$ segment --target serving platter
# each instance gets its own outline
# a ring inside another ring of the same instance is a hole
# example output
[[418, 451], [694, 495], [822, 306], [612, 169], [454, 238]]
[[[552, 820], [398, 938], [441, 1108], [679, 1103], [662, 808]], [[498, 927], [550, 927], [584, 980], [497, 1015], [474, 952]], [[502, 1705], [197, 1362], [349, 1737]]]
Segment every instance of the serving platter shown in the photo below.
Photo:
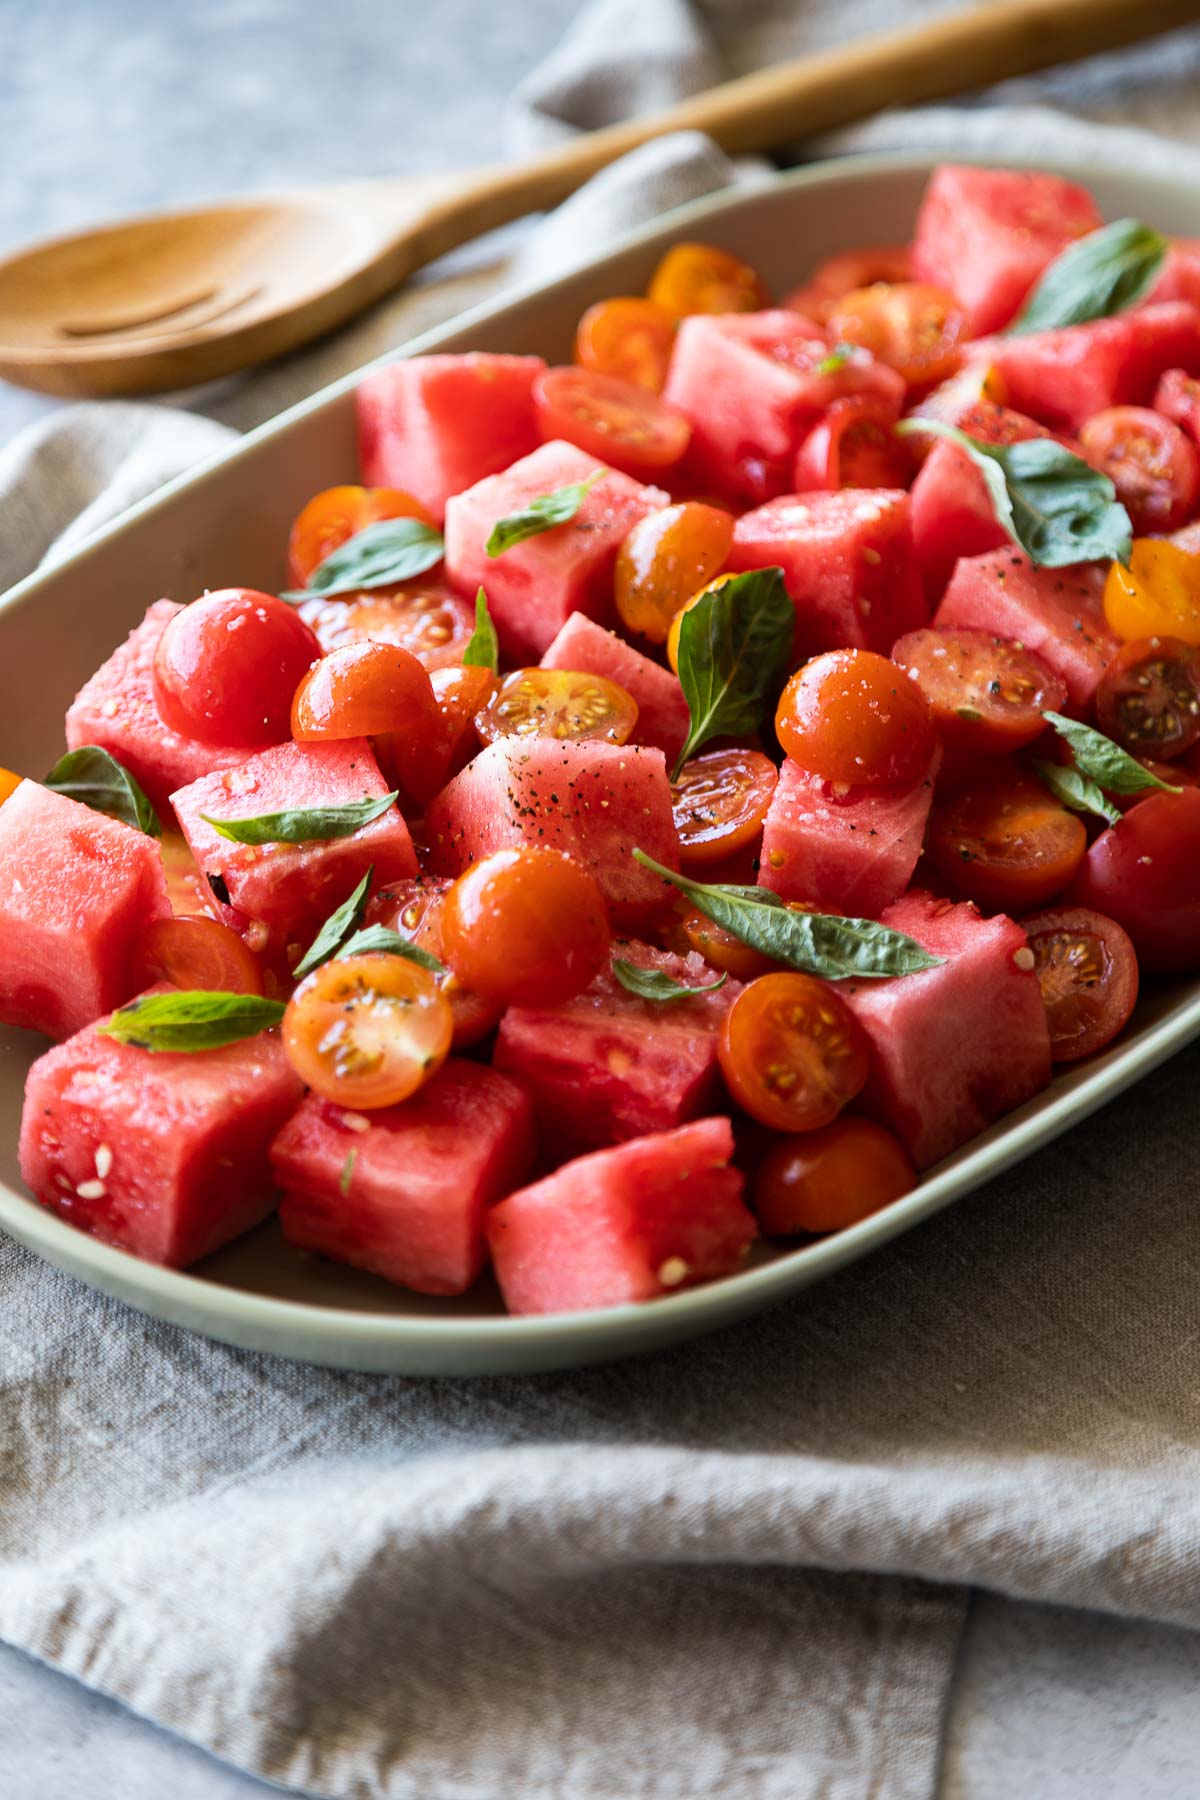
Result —
[[[498, 1374], [566, 1367], [648, 1351], [726, 1324], [796, 1292], [858, 1258], [988, 1181], [1107, 1102], [1200, 1034], [1200, 978], [1149, 985], [1127, 1030], [1103, 1055], [1056, 1078], [1048, 1089], [930, 1172], [913, 1193], [846, 1231], [798, 1248], [761, 1248], [739, 1274], [641, 1306], [535, 1318], [509, 1318], [487, 1281], [457, 1301], [431, 1300], [293, 1250], [270, 1222], [187, 1273], [163, 1270], [97, 1243], [42, 1209], [21, 1187], [16, 1150], [25, 1073], [45, 1040], [0, 1028], [0, 1229], [80, 1280], [149, 1314], [236, 1345], [333, 1367], [425, 1375]], [[63, 713], [78, 687], [161, 594], [185, 601], [207, 588], [244, 584], [278, 592], [289, 522], [319, 488], [357, 479], [353, 402], [357, 374], [335, 384], [253, 433], [203, 469], [171, 483], [54, 569], [28, 579], [0, 600], [0, 764], [36, 775], [61, 755]], [[689, 236], [716, 243], [757, 266], [776, 295], [795, 285], [817, 260], [862, 243], [898, 241], [909, 233], [932, 157], [855, 157], [778, 177], [748, 192], [716, 196], [673, 212], [561, 280], [510, 294], [404, 346], [401, 354], [475, 349], [570, 358], [575, 322], [586, 305], [606, 295], [639, 292], [666, 246]], [[1092, 188], [1106, 216], [1136, 215], [1171, 233], [1200, 235], [1200, 205], [1187, 182], [1074, 165], [1054, 165]]]

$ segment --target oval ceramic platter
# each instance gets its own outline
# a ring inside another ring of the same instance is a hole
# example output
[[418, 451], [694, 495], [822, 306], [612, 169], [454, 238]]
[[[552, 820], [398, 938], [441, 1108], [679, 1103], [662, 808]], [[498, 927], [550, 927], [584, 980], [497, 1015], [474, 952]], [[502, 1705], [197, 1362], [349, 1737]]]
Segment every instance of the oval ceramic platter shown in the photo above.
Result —
[[[458, 1301], [430, 1300], [291, 1249], [270, 1222], [186, 1274], [162, 1270], [95, 1242], [44, 1211], [21, 1187], [16, 1152], [25, 1071], [45, 1042], [0, 1029], [0, 1228], [50, 1262], [148, 1314], [239, 1346], [335, 1367], [416, 1374], [493, 1374], [559, 1368], [652, 1350], [733, 1321], [816, 1282], [965, 1195], [1084, 1118], [1200, 1034], [1200, 980], [1163, 982], [1146, 992], [1129, 1028], [1104, 1055], [1055, 1079], [1047, 1091], [928, 1173], [913, 1193], [851, 1229], [803, 1247], [764, 1249], [737, 1275], [642, 1306], [533, 1318], [508, 1318], [487, 1281]], [[356, 478], [352, 376], [262, 427], [204, 470], [172, 483], [57, 568], [28, 580], [0, 601], [0, 765], [32, 771], [50, 767], [61, 753], [63, 713], [73, 694], [155, 599], [237, 584], [279, 591], [288, 525], [301, 504], [319, 488]], [[898, 241], [911, 226], [932, 158], [852, 158], [775, 179], [750, 192], [715, 197], [677, 211], [565, 278], [474, 311], [406, 346], [404, 353], [469, 349], [534, 353], [569, 361], [575, 322], [587, 304], [608, 294], [639, 292], [664, 249], [683, 236], [716, 242], [759, 267], [773, 293], [787, 292], [819, 259], [861, 243]], [[1092, 186], [1107, 217], [1137, 215], [1172, 233], [1200, 235], [1200, 204], [1189, 184], [1076, 166], [1061, 171]]]

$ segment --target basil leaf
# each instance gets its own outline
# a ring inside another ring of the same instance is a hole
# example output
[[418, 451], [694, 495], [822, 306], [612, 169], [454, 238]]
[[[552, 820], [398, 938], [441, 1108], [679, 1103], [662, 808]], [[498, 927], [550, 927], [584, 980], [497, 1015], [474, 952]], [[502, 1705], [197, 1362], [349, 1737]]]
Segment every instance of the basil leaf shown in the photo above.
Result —
[[151, 803], [133, 776], [107, 750], [88, 744], [65, 754], [44, 779], [44, 786], [118, 820], [147, 835], [161, 838], [162, 826]]
[[339, 959], [360, 954], [393, 954], [415, 963], [434, 974], [447, 974], [446, 967], [436, 956], [387, 927], [375, 925], [359, 931], [343, 943], [338, 953]]
[[1042, 715], [1071, 746], [1079, 772], [1094, 781], [1106, 792], [1126, 794], [1154, 788], [1173, 793], [1182, 792], [1181, 788], [1168, 784], [1155, 775], [1117, 744], [1096, 729], [1048, 710]]
[[294, 977], [301, 978], [322, 965], [336, 955], [346, 939], [361, 926], [369, 890], [374, 871], [373, 866], [368, 870], [349, 898], [328, 917], [307, 952], [293, 970]]
[[830, 375], [838, 372], [856, 357], [859, 347], [846, 343], [838, 342], [831, 351], [814, 366], [813, 371], [814, 375]]
[[569, 484], [532, 500], [521, 511], [501, 518], [493, 527], [485, 546], [487, 557], [496, 558], [515, 545], [569, 521], [577, 514], [591, 488], [608, 470], [600, 466], [579, 482]]
[[355, 1167], [359, 1153], [358, 1148], [354, 1146], [347, 1154], [339, 1178], [339, 1190], [344, 1200], [348, 1198]]
[[776, 895], [764, 888], [705, 884], [671, 871], [636, 848], [631, 852], [638, 862], [682, 891], [706, 917], [733, 933], [743, 943], [796, 970], [833, 980], [857, 977], [878, 978], [908, 975], [937, 965], [945, 960], [930, 954], [915, 940], [871, 920], [793, 911]]
[[1053, 795], [1064, 805], [1073, 811], [1093, 814], [1104, 819], [1110, 824], [1116, 824], [1122, 816], [1119, 809], [1107, 799], [1099, 786], [1078, 769], [1043, 761], [1034, 761], [1035, 772]]
[[1163, 235], [1132, 218], [1124, 218], [1098, 229], [1066, 247], [1044, 270], [1019, 315], [1007, 328], [1008, 335], [1056, 329], [1108, 317], [1130, 308], [1151, 289], [1160, 271], [1168, 245]]
[[282, 1002], [253, 995], [203, 991], [183, 991], [144, 996], [118, 1009], [97, 1031], [124, 1043], [152, 1052], [196, 1052], [220, 1047], [252, 1037], [280, 1023], [286, 1010]]
[[770, 567], [732, 576], [702, 595], [681, 615], [677, 658], [679, 679], [691, 713], [689, 731], [672, 773], [674, 780], [685, 762], [711, 737], [743, 735], [757, 729], [772, 692], [784, 676], [793, 646], [797, 611], [787, 592], [780, 567]]
[[497, 632], [491, 619], [485, 590], [481, 585], [477, 593], [474, 631], [462, 655], [463, 666], [480, 666], [490, 670], [494, 675], [499, 673], [499, 644]]
[[712, 993], [724, 986], [728, 978], [726, 973], [710, 984], [695, 987], [677, 983], [662, 970], [642, 967], [623, 958], [615, 957], [611, 960], [613, 972], [622, 987], [641, 998], [658, 1003], [668, 1003], [693, 996]]
[[408, 517], [380, 520], [364, 528], [332, 551], [310, 575], [305, 589], [284, 591], [280, 596], [287, 600], [304, 600], [316, 595], [330, 595], [378, 588], [409, 580], [433, 567], [444, 555], [444, 542], [440, 533], [420, 519]]
[[349, 836], [387, 811], [398, 799], [398, 791], [394, 791], [384, 796], [322, 808], [292, 810], [243, 818], [222, 819], [204, 814], [198, 815], [226, 840], [251, 845], [278, 844], [299, 844], [336, 839]]

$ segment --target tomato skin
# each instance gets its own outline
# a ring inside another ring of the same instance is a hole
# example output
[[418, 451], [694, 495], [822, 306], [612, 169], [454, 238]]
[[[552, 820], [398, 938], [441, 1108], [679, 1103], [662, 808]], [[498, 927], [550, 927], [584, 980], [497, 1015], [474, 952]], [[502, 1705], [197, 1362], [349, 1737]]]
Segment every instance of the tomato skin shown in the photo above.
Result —
[[5, 768], [0, 768], [0, 806], [12, 795], [20, 784], [23, 777]]
[[916, 1172], [901, 1142], [882, 1126], [854, 1115], [844, 1115], [816, 1131], [780, 1138], [767, 1151], [754, 1177], [753, 1206], [766, 1235], [823, 1234], [848, 1228], [911, 1191], [917, 1184]]
[[1087, 908], [1066, 906], [1022, 919], [1046, 1006], [1053, 1062], [1072, 1062], [1095, 1053], [1117, 1037], [1132, 1013], [1138, 996], [1138, 966], [1133, 944], [1124, 929], [1113, 920]]
[[614, 580], [616, 610], [625, 627], [654, 643], [665, 643], [672, 621], [691, 598], [709, 582], [723, 566], [733, 542], [734, 518], [726, 509], [697, 501], [686, 501], [651, 512], [634, 525], [618, 552]]
[[966, 315], [952, 295], [920, 282], [869, 285], [844, 295], [831, 310], [827, 324], [832, 339], [860, 345], [899, 372], [911, 388], [923, 389], [945, 380], [956, 371], [961, 361], [961, 344], [970, 336]]
[[854, 1016], [829, 984], [790, 970], [762, 975], [741, 991], [724, 1017], [717, 1054], [731, 1096], [752, 1118], [779, 1131], [801, 1132], [827, 1125], [864, 1087], [870, 1068], [870, 1043]]
[[591, 873], [563, 853], [546, 847], [523, 845], [497, 851], [475, 863], [454, 882], [446, 896], [441, 926], [445, 957], [456, 976], [472, 991], [504, 1004], [553, 1005], [571, 998], [587, 987], [610, 953], [611, 937], [604, 901]]
[[[444, 964], [445, 958], [442, 930], [445, 897], [449, 881], [424, 881], [418, 878], [380, 890], [372, 899], [366, 922], [382, 925], [424, 949]], [[434, 977], [439, 990], [450, 1005], [453, 1019], [452, 1050], [461, 1051], [475, 1046], [489, 1036], [499, 1022], [504, 1006], [468, 989], [450, 969]]]
[[912, 461], [903, 441], [892, 434], [897, 414], [887, 403], [867, 395], [855, 395], [834, 401], [802, 442], [796, 456], [792, 484], [794, 492], [876, 487], [897, 488], [907, 486], [912, 474]]
[[206, 594], [169, 620], [156, 649], [153, 674], [155, 701], [165, 724], [182, 734], [205, 742], [259, 748], [287, 740], [292, 700], [298, 684], [322, 652], [315, 635], [284, 601], [253, 589], [226, 589]]
[[597, 466], [611, 466], [640, 481], [658, 481], [679, 466], [689, 446], [692, 427], [686, 415], [643, 387], [573, 365], [547, 369], [534, 380], [533, 397], [538, 427], [546, 439], [564, 439], [597, 459]]
[[360, 591], [327, 599], [319, 597], [301, 603], [296, 611], [312, 629], [325, 653], [367, 639], [397, 645], [413, 654], [429, 670], [458, 664], [474, 629], [474, 606], [440, 579], [426, 579], [385, 589]]
[[1182, 429], [1193, 443], [1200, 446], [1200, 381], [1178, 368], [1163, 373], [1153, 396], [1153, 408]]
[[927, 770], [937, 744], [930, 708], [924, 694], [891, 659], [866, 650], [831, 651], [811, 660], [791, 677], [781, 696], [776, 717], [776, 731], [787, 754], [806, 771], [830, 782], [869, 786], [896, 785], [917, 781]]
[[954, 898], [973, 901], [985, 911], [1017, 914], [1046, 905], [1064, 891], [1081, 867], [1087, 847], [1087, 832], [1082, 820], [1055, 801], [1047, 789], [1034, 780], [997, 780], [962, 789], [945, 800], [935, 801], [927, 834], [927, 856], [944, 890]]
[[805, 283], [790, 293], [783, 302], [785, 307], [822, 323], [827, 321], [836, 303], [849, 293], [878, 285], [906, 284], [912, 280], [912, 259], [908, 245], [886, 245], [842, 253], [820, 263]]
[[1097, 686], [1096, 711], [1099, 728], [1136, 756], [1168, 761], [1189, 751], [1200, 739], [1200, 649], [1178, 639], [1155, 637], [1126, 643], [1112, 660]]
[[412, 516], [433, 529], [436, 522], [423, 504], [414, 497], [399, 490], [343, 485], [321, 491], [308, 502], [294, 521], [289, 538], [288, 557], [291, 582], [294, 587], [304, 587], [312, 574], [333, 551], [369, 525], [387, 519]]
[[391, 742], [391, 752], [398, 779], [405, 793], [420, 807], [427, 805], [453, 775], [457, 774], [476, 753], [480, 742], [474, 719], [488, 705], [499, 685], [496, 677], [485, 667], [460, 665], [435, 670], [429, 675], [435, 710], [421, 733], [399, 732]]
[[228, 926], [203, 915], [184, 915], [152, 921], [141, 933], [135, 951], [136, 983], [139, 990], [164, 981], [186, 991], [208, 991], [255, 995], [263, 995], [263, 975], [259, 963], [241, 937]]
[[1102, 411], [1087, 421], [1080, 431], [1080, 444], [1086, 459], [1112, 479], [1120, 502], [1126, 507], [1135, 533], [1170, 532], [1190, 518], [1200, 497], [1200, 459], [1192, 442], [1178, 426], [1153, 409], [1122, 405]]
[[930, 704], [934, 726], [945, 747], [963, 755], [992, 755], [1016, 750], [1036, 740], [1046, 729], [1044, 711], [1060, 711], [1068, 698], [1065, 684], [1032, 652], [1017, 643], [981, 631], [922, 628], [896, 640], [891, 657], [916, 682]]
[[1118, 922], [1131, 938], [1142, 972], [1183, 972], [1200, 968], [1200, 789], [1189, 787], [1178, 795], [1156, 792], [1141, 801], [1095, 840], [1077, 877], [1064, 897], [1067, 904], [1091, 908]]
[[638, 706], [628, 691], [606, 678], [586, 672], [534, 667], [513, 671], [501, 683], [486, 705], [475, 715], [475, 728], [484, 744], [508, 736], [546, 736], [569, 741], [600, 741], [624, 745], [630, 738], [638, 720]]
[[394, 1105], [410, 1097], [442, 1065], [451, 1047], [453, 1028], [451, 1008], [428, 971], [396, 955], [370, 954], [332, 959], [306, 977], [295, 990], [282, 1021], [283, 1049], [296, 1072], [314, 1092], [335, 1104], [367, 1111]]
[[699, 243], [685, 242], [673, 246], [660, 261], [649, 283], [648, 297], [676, 318], [695, 313], [730, 313], [759, 311], [768, 303], [766, 291], [756, 271], [727, 252], [716, 247]]
[[581, 367], [603, 375], [613, 376], [659, 394], [664, 387], [678, 322], [675, 314], [651, 299], [639, 297], [618, 297], [594, 303], [581, 317], [576, 335], [575, 360]]
[[708, 866], [725, 858], [757, 839], [779, 777], [774, 764], [760, 752], [735, 747], [710, 751], [687, 761], [672, 784], [672, 802], [683, 867]]
[[418, 738], [427, 727], [436, 709], [429, 675], [415, 657], [397, 646], [365, 641], [329, 653], [309, 673], [296, 690], [291, 717], [292, 737], [297, 741], [319, 741], [392, 734]]
[[1200, 557], [1170, 542], [1151, 538], [1134, 539], [1128, 567], [1114, 560], [1105, 585], [1104, 609], [1107, 622], [1116, 635], [1126, 642], [1156, 636], [1177, 638], [1190, 645], [1200, 646]]

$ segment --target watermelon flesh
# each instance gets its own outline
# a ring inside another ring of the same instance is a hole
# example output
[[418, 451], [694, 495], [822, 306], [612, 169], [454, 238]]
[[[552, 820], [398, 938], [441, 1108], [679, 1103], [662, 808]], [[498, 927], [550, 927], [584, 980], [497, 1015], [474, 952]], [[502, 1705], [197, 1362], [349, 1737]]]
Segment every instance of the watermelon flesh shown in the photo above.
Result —
[[620, 637], [581, 613], [572, 613], [540, 660], [543, 668], [585, 672], [604, 677], [625, 689], [639, 706], [635, 736], [637, 741], [660, 749], [672, 766], [687, 736], [691, 716], [678, 679], [671, 670], [660, 666]]
[[1066, 683], [1071, 710], [1083, 714], [1091, 705], [1098, 682], [1119, 644], [1104, 619], [1103, 598], [1107, 569], [1096, 563], [1059, 569], [1035, 567], [1014, 546], [1001, 552], [959, 560], [933, 622], [937, 630], [976, 629], [1016, 641], [1037, 654]]
[[485, 1066], [452, 1058], [424, 1087], [402, 1104], [367, 1114], [349, 1113], [311, 1093], [276, 1138], [270, 1154], [276, 1181], [284, 1191], [279, 1213], [283, 1234], [293, 1244], [425, 1294], [461, 1294], [475, 1281], [488, 1258], [483, 1224], [488, 1207], [529, 1175], [534, 1152], [531, 1104], [519, 1084]]
[[55, 1039], [68, 1037], [129, 998], [135, 990], [134, 955], [141, 933], [153, 920], [170, 916], [171, 909], [157, 841], [129, 827], [26, 779], [0, 807], [0, 1023], [35, 1030]]
[[786, 758], [765, 821], [758, 881], [787, 900], [808, 901], [821, 910], [875, 918], [907, 889], [919, 858], [942, 752], [938, 749], [926, 774], [915, 783], [899, 787], [870, 788], [827, 783]]
[[[928, 602], [934, 607], [945, 590], [958, 559], [998, 549], [1011, 541], [998, 520], [983, 474], [966, 451], [950, 441], [936, 441], [917, 474], [911, 489], [911, 517], [914, 548]], [[974, 415], [962, 424], [971, 437], [992, 444], [1005, 444], [1053, 435], [1043, 426], [1011, 409], [997, 406], [971, 409]]]
[[735, 1144], [728, 1118], [706, 1118], [669, 1132], [650, 1135], [576, 1159], [546, 1178], [509, 1196], [489, 1211], [486, 1228], [498, 1280], [510, 1313], [535, 1314], [596, 1308], [648, 1300], [737, 1269], [758, 1231], [742, 1199], [742, 1176], [728, 1164]]
[[417, 497], [441, 522], [449, 498], [533, 451], [539, 442], [532, 395], [533, 380], [546, 366], [542, 357], [475, 353], [419, 356], [396, 362], [365, 376], [356, 393], [360, 464], [365, 485], [398, 489]]
[[983, 918], [972, 904], [955, 904], [914, 890], [883, 911], [881, 922], [915, 939], [943, 962], [932, 968], [897, 979], [838, 983], [838, 990], [872, 1041], [872, 1073], [857, 1105], [898, 1134], [919, 1169], [937, 1162], [1047, 1085], [1052, 1069], [1044, 1003], [1022, 928], [1004, 915]]
[[[218, 1049], [187, 1053], [151, 1053], [100, 1034], [93, 1024], [39, 1058], [27, 1079], [19, 1152], [22, 1177], [39, 1202], [68, 1222], [103, 1241], [149, 1261], [173, 1268], [185, 1268], [257, 1224], [273, 1209], [275, 1197], [269, 1159], [270, 1144], [303, 1095], [303, 1084], [290, 1068], [277, 1035], [266, 1034]], [[171, 992], [162, 983], [150, 992]]]

